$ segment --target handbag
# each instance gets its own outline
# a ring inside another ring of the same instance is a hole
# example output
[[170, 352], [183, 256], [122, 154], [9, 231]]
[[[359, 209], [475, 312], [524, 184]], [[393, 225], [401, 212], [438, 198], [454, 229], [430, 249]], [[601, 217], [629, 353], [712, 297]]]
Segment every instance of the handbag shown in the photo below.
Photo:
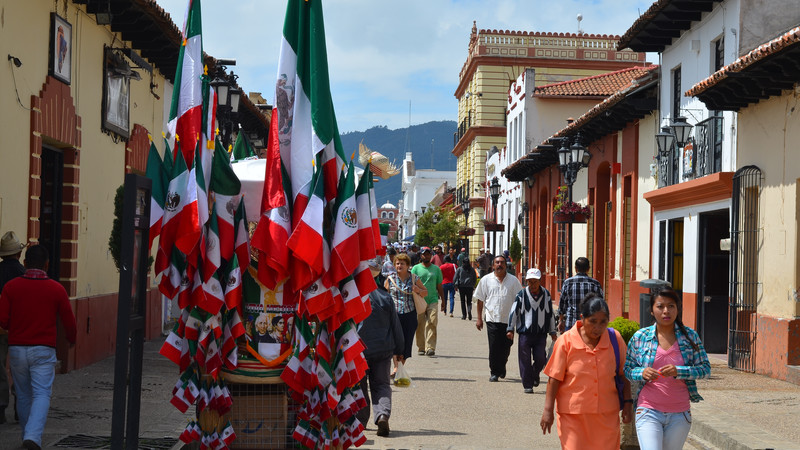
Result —
[[[413, 291], [413, 286], [416, 282], [416, 275], [411, 274], [412, 280], [412, 288], [411, 292], [415, 307], [418, 315], [424, 313], [427, 308], [427, 302], [424, 297], [417, 293]], [[397, 283], [394, 279], [394, 277], [390, 277], [389, 279], [396, 289], [408, 295], [408, 292], [401, 289], [400, 288]]]
[[620, 410], [622, 410], [624, 406], [624, 380], [619, 372], [620, 358], [620, 353], [618, 343], [615, 334], [613, 330], [609, 328], [608, 331], [612, 346], [615, 354], [616, 366], [615, 375], [614, 379], [619, 398]]

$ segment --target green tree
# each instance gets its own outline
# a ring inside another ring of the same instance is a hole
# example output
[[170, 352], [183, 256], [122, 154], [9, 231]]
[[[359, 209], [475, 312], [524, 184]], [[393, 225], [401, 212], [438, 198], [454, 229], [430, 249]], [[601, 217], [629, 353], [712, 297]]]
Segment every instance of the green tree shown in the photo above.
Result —
[[516, 227], [513, 231], [509, 248], [509, 254], [513, 262], [516, 263], [520, 261], [522, 254], [522, 248], [521, 243], [518, 236]]
[[455, 213], [448, 208], [435, 207], [437, 208], [430, 208], [421, 216], [417, 220], [417, 230], [415, 238], [415, 242], [419, 245], [432, 247], [440, 243], [457, 242], [459, 226], [457, 222]]

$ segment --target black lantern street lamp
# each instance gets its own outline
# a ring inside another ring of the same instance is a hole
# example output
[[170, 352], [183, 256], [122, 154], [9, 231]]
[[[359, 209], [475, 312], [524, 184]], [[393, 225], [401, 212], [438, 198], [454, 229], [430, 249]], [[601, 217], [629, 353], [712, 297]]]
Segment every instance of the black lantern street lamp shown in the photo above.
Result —
[[[493, 215], [493, 219], [494, 225], [497, 225], [497, 205], [500, 193], [500, 184], [498, 178], [494, 177], [491, 182], [489, 186], [490, 196], [492, 201], [494, 214]], [[496, 256], [496, 236], [497, 226], [492, 227], [492, 254]]]
[[[591, 155], [581, 143], [581, 137], [579, 132], [573, 138], [569, 137], [561, 138], [561, 146], [558, 151], [559, 161], [559, 169], [563, 174], [565, 183], [567, 184], [567, 200], [572, 203], [572, 191], [573, 185], [581, 168], [588, 166]], [[568, 229], [568, 245], [567, 250], [568, 252], [567, 273], [568, 278], [572, 276], [572, 235], [572, 223], [567, 223]], [[568, 147], [571, 141], [572, 145]]]
[[668, 169], [670, 167], [671, 157], [676, 146], [680, 148], [684, 146], [689, 140], [690, 132], [693, 126], [687, 122], [687, 119], [683, 117], [676, 117], [669, 125], [662, 127], [660, 132], [655, 135], [658, 153], [660, 186], [665, 186], [669, 184]]
[[215, 89], [217, 96], [217, 118], [219, 122], [220, 135], [223, 146], [227, 150], [231, 142], [231, 135], [234, 129], [236, 123], [235, 119], [237, 114], [242, 92], [237, 86], [236, 79], [239, 77], [232, 72], [225, 74], [224, 66], [221, 66], [214, 79], [209, 84]]

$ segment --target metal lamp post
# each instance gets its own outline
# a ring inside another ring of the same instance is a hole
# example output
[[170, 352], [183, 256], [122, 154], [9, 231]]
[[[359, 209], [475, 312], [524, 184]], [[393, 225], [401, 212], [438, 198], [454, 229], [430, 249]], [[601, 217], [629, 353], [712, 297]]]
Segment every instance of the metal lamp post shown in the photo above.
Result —
[[227, 150], [229, 146], [235, 122], [234, 118], [238, 112], [239, 105], [242, 92], [236, 85], [237, 76], [231, 71], [228, 75], [222, 67], [210, 84], [215, 89], [217, 96], [217, 116], [219, 121], [220, 133], [223, 146]]
[[529, 206], [528, 202], [524, 202], [522, 206], [523, 214], [522, 222], [523, 232], [523, 267], [522, 274], [526, 273], [529, 266], [530, 255], [529, 254], [528, 236], [529, 228], [529, 220], [528, 216], [529, 210]]
[[[562, 139], [561, 146], [558, 151], [559, 161], [559, 169], [563, 175], [568, 188], [568, 201], [572, 203], [572, 191], [573, 185], [581, 168], [587, 165], [591, 156], [587, 150], [581, 143], [580, 132], [573, 138], [567, 137]], [[568, 252], [567, 273], [568, 277], [572, 277], [572, 266], [573, 262], [572, 253], [572, 243], [573, 239], [572, 226], [572, 221], [568, 225]], [[566, 148], [572, 140], [572, 145], [568, 148]]]
[[[492, 201], [494, 214], [493, 215], [493, 219], [494, 225], [497, 225], [497, 205], [500, 193], [500, 184], [498, 178], [494, 177], [491, 182], [489, 186], [490, 194]], [[492, 254], [496, 256], [496, 226], [492, 228]]]

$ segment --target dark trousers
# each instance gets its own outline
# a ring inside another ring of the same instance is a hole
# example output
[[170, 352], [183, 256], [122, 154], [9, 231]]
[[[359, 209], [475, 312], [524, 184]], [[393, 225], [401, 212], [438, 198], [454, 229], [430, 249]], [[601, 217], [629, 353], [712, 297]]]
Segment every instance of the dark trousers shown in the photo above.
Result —
[[462, 317], [468, 317], [471, 321], [472, 317], [471, 310], [472, 300], [472, 296], [474, 291], [474, 287], [458, 287], [461, 304]]
[[378, 418], [382, 415], [386, 415], [387, 419], [391, 416], [391, 404], [392, 390], [390, 382], [390, 372], [392, 357], [390, 356], [385, 358], [375, 359], [367, 358], [368, 369], [366, 375], [361, 380], [359, 385], [362, 390], [366, 400], [367, 406], [363, 408], [357, 413], [357, 417], [362, 424], [367, 424], [369, 420], [370, 410], [370, 405], [372, 405], [373, 415], [373, 423], [377, 423]]
[[486, 322], [489, 348], [489, 361], [490, 373], [504, 379], [506, 375], [506, 366], [513, 341], [507, 338], [506, 333], [507, 324], [494, 322]]
[[541, 371], [545, 365], [546, 359], [546, 346], [547, 334], [543, 333], [537, 334], [530, 334], [525, 333], [519, 334], [518, 349], [518, 355], [520, 374], [524, 388], [533, 388], [534, 380], [538, 380]]
[[412, 346], [418, 324], [417, 315], [415, 311], [402, 314], [398, 314], [398, 316], [401, 326], [403, 332], [404, 344], [403, 356], [406, 358], [410, 358], [412, 353]]

